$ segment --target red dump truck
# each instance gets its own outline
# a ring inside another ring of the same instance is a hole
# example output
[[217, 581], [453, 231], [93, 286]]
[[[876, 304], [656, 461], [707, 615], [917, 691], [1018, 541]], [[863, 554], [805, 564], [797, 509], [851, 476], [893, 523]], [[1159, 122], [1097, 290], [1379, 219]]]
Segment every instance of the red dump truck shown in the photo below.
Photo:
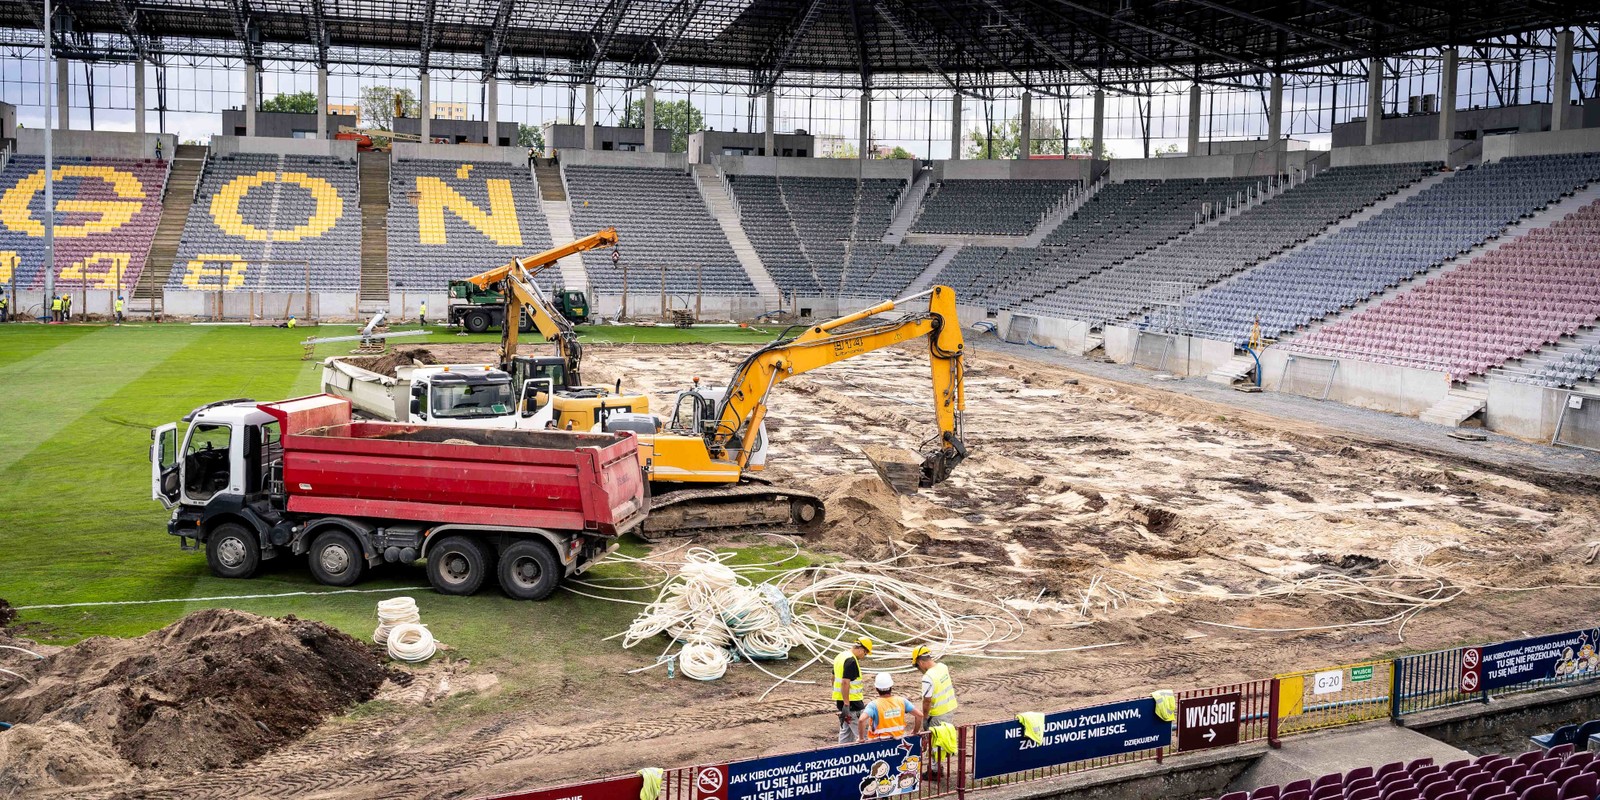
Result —
[[613, 548], [613, 539], [637, 527], [649, 513], [649, 498], [633, 435], [434, 427], [352, 420], [350, 401], [325, 394], [271, 403], [235, 400], [204, 405], [186, 416], [181, 448], [177, 422], [152, 429], [152, 496], [174, 510], [167, 527], [185, 549], [204, 549], [213, 574], [230, 578], [250, 578], [264, 559], [304, 555], [316, 580], [333, 587], [354, 585], [369, 566], [426, 559], [428, 580], [441, 594], [472, 595], [493, 572], [505, 594], [518, 599], [544, 599], [566, 577], [585, 571]]

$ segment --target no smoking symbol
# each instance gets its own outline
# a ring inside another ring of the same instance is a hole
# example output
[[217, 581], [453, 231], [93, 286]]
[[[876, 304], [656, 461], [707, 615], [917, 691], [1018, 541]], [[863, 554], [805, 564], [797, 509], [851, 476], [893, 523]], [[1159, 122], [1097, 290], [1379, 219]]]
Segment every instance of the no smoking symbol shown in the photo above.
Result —
[[1463, 667], [1466, 669], [1475, 669], [1479, 666], [1480, 653], [1476, 648], [1464, 650], [1463, 657]]
[[1463, 691], [1470, 692], [1477, 690], [1479, 679], [1477, 673], [1473, 672], [1463, 674], [1461, 683]]
[[717, 768], [711, 767], [702, 770], [698, 775], [696, 781], [697, 789], [704, 795], [714, 795], [721, 790], [723, 783], [722, 772]]

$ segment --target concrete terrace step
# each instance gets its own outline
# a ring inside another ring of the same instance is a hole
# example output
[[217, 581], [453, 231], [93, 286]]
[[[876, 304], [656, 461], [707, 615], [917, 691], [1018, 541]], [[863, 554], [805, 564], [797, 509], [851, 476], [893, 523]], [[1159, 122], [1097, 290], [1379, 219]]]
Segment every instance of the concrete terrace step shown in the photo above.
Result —
[[907, 295], [915, 294], [924, 290], [933, 284], [942, 269], [952, 261], [963, 247], [958, 244], [945, 247], [929, 264], [910, 285], [906, 291]]
[[1246, 378], [1257, 369], [1257, 361], [1249, 355], [1235, 355], [1230, 361], [1220, 366], [1208, 375], [1206, 379], [1211, 382], [1226, 386], [1230, 386]]
[[131, 298], [153, 300], [161, 295], [163, 289], [169, 281], [189, 210], [193, 203], [196, 187], [204, 170], [207, 146], [179, 145], [176, 151], [166, 186], [162, 210], [146, 261], [146, 265], [133, 290]]
[[1422, 413], [1419, 418], [1423, 421], [1448, 427], [1458, 427], [1485, 408], [1487, 403], [1487, 395], [1483, 392], [1465, 389], [1452, 389], [1447, 393], [1446, 397]]
[[781, 307], [782, 300], [780, 292], [740, 224], [739, 215], [715, 165], [697, 164], [693, 168], [693, 178], [708, 208], [716, 219], [733, 251], [767, 308], [772, 309]]
[[[363, 311], [374, 311], [379, 306], [388, 302], [387, 223], [389, 195], [390, 161], [388, 153], [371, 152], [359, 154], [360, 205], [362, 218], [360, 297]], [[444, 287], [420, 287], [424, 290]]]
[[931, 182], [930, 171], [918, 170], [914, 176], [910, 186], [895, 208], [894, 214], [881, 240], [882, 244], [897, 245], [901, 243], [918, 214]]
[[534, 175], [540, 189], [542, 201], [560, 201], [564, 202], [568, 199], [559, 166], [550, 159], [537, 158], [534, 165]]
[[[552, 240], [556, 247], [573, 241], [577, 238], [574, 233], [570, 217], [570, 205], [565, 199], [557, 200], [542, 200], [542, 208], [547, 219]], [[565, 288], [587, 290], [588, 284], [586, 269], [581, 255], [575, 254], [561, 259], [557, 262], [562, 278], [562, 283]]]

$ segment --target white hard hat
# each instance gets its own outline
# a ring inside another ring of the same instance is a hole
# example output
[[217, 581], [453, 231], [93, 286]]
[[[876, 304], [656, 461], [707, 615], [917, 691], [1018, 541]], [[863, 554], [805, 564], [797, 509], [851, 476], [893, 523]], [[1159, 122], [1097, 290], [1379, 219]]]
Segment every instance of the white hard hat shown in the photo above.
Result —
[[875, 680], [875, 688], [879, 691], [887, 691], [893, 689], [894, 685], [893, 676], [888, 673], [877, 673]]

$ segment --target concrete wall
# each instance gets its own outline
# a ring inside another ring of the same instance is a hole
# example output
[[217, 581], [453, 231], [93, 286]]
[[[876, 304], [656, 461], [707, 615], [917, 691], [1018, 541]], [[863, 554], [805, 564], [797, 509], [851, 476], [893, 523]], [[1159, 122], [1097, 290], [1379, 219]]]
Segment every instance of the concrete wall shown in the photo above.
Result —
[[934, 170], [933, 178], [937, 180], [968, 179], [1075, 180], [1089, 180], [1092, 162], [1087, 159], [1032, 159], [1028, 160], [984, 159], [930, 161]]
[[1331, 151], [1331, 163], [1332, 167], [1425, 162], [1447, 162], [1454, 143], [1442, 140], [1421, 141], [1366, 146], [1336, 147]]
[[[699, 299], [700, 318], [705, 321], [748, 321], [768, 310], [760, 297], [742, 296], [706, 295]], [[626, 299], [627, 319], [662, 320], [660, 293], [641, 288], [637, 293], [630, 291]], [[590, 303], [595, 314], [614, 319], [623, 309], [623, 297], [619, 294], [590, 294]], [[696, 308], [696, 298], [668, 293], [668, 307], [676, 309], [688, 308], [692, 310]], [[819, 319], [835, 316], [834, 309], [814, 309], [813, 316]]]
[[[430, 120], [430, 138], [441, 139], [460, 144], [488, 144], [505, 147], [516, 146], [518, 139], [518, 125], [514, 122], [499, 122], [497, 126], [496, 142], [489, 142], [487, 138], [488, 130], [487, 122], [480, 120], [435, 119]], [[421, 119], [407, 117], [393, 120], [392, 130], [397, 133], [420, 135]]]
[[[156, 140], [162, 140], [165, 157], [171, 159], [179, 140], [172, 134], [138, 134], [130, 132], [59, 130], [52, 135], [53, 154], [57, 156], [94, 156], [124, 158], [153, 158]], [[25, 128], [17, 132], [18, 154], [43, 155], [44, 131], [38, 128]]]
[[[691, 163], [709, 163], [717, 157], [727, 155], [771, 156], [805, 158], [816, 157], [815, 138], [808, 134], [782, 133], [775, 134], [775, 153], [765, 153], [765, 133], [702, 131], [689, 134], [688, 140], [688, 152]], [[745, 151], [741, 153], [725, 153], [728, 149]]]
[[917, 168], [918, 162], [910, 160], [862, 160], [858, 159], [788, 158], [765, 156], [738, 156], [716, 155], [710, 161], [726, 174], [773, 175], [784, 177], [887, 178], [909, 180]]
[[[267, 138], [314, 138], [317, 130], [316, 114], [312, 113], [299, 113], [258, 111], [256, 115], [256, 136]], [[243, 136], [246, 127], [245, 112], [241, 109], [223, 109], [222, 114], [222, 127], [223, 135]], [[329, 139], [337, 133], [341, 125], [356, 126], [358, 121], [355, 115], [329, 114], [327, 127]]]
[[1304, 170], [1306, 162], [1322, 153], [1303, 149], [1285, 152], [1253, 151], [1231, 154], [1142, 159], [1115, 159], [1111, 161], [1110, 173], [1112, 181], [1250, 177], [1285, 174], [1292, 170]]
[[1485, 161], [1493, 161], [1508, 157], [1594, 152], [1600, 152], [1600, 128], [1595, 128], [1489, 136], [1483, 140], [1483, 157]]
[[1560, 414], [1564, 393], [1542, 387], [1491, 379], [1488, 383], [1488, 397], [1485, 412], [1485, 427], [1497, 432], [1520, 438], [1548, 442], [1553, 434]]
[[285, 311], [302, 319], [312, 318], [324, 321], [351, 321], [359, 318], [358, 308], [359, 292], [341, 293], [323, 292], [311, 294], [311, 314], [305, 314], [306, 298], [305, 293], [261, 292], [209, 292], [166, 289], [163, 295], [163, 312], [166, 317], [209, 319], [215, 314], [218, 294], [222, 295], [225, 321], [276, 320], [285, 317]]
[[[1365, 362], [1347, 358], [1338, 360], [1338, 367], [1328, 392], [1327, 400], [1386, 412], [1415, 416], [1443, 399], [1450, 388], [1449, 378], [1441, 372]], [[1261, 354], [1263, 387], [1273, 391], [1283, 391], [1284, 369], [1291, 352], [1275, 347], [1269, 347]]]
[[16, 139], [16, 107], [11, 103], [0, 102], [0, 139]]
[[[1251, 154], [1265, 150], [1266, 142], [1261, 139], [1249, 139], [1209, 142], [1201, 141], [1196, 153], [1187, 155], [1195, 156]], [[1310, 142], [1292, 139], [1283, 139], [1282, 149], [1289, 152], [1301, 151], [1311, 149]]]
[[256, 153], [332, 157], [354, 160], [356, 156], [356, 143], [352, 141], [229, 136], [213, 136], [211, 140], [211, 153], [218, 155], [241, 153]]
[[584, 165], [659, 168], [669, 168], [687, 171], [688, 167], [687, 153], [656, 152], [652, 153], [625, 151], [571, 150], [559, 152], [558, 156], [562, 165]]
[[[568, 151], [588, 149], [584, 138], [584, 125], [550, 123], [543, 126], [547, 156], [557, 152], [564, 156]], [[600, 143], [596, 150], [624, 151], [631, 148], [643, 151], [645, 141], [643, 128], [631, 128], [596, 125], [595, 134]], [[665, 128], [657, 128], [654, 133], [654, 144], [656, 153], [669, 153], [672, 149], [672, 132]]]
[[474, 162], [479, 163], [492, 162], [507, 163], [528, 168], [527, 149], [519, 147], [464, 146], [454, 144], [395, 142], [391, 153], [395, 159], [434, 160], [454, 162]]
[[[1537, 132], [1550, 130], [1550, 104], [1544, 103], [1482, 109], [1463, 109], [1456, 113], [1456, 138], [1482, 139], [1490, 132]], [[1421, 114], [1397, 117], [1387, 117], [1382, 121], [1377, 145], [1432, 140], [1438, 136], [1440, 114]], [[1331, 139], [1334, 149], [1363, 145], [1365, 141], [1365, 119], [1334, 125]], [[1577, 128], [1584, 122], [1585, 108], [1573, 106], [1566, 109], [1565, 128]]]

